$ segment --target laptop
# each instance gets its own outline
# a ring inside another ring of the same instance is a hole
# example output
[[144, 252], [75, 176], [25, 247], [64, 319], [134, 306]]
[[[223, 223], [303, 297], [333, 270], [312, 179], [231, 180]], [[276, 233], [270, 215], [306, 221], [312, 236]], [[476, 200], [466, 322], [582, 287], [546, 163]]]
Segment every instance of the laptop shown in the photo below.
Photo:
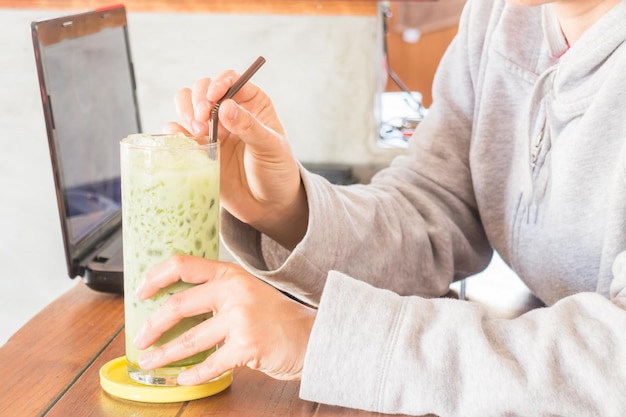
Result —
[[141, 132], [133, 65], [130, 52], [125, 6], [118, 5], [47, 20], [32, 22], [31, 29], [53, 173], [69, 278], [82, 277], [87, 286], [97, 291], [123, 294], [123, 269], [121, 225], [120, 160], [119, 141], [130, 134]]

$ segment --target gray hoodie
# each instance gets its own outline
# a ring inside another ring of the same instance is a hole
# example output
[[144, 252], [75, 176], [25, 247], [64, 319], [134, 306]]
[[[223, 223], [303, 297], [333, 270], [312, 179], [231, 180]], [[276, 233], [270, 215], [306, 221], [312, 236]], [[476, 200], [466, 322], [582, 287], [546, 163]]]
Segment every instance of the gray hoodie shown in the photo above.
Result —
[[[390, 413], [449, 416], [626, 416], [626, 34], [626, 4], [623, 0], [568, 49], [550, 5], [528, 8], [509, 7], [501, 0], [468, 0], [457, 35], [442, 60], [433, 88], [433, 104], [411, 141], [408, 152], [374, 177], [370, 185], [332, 186], [319, 177], [302, 170], [310, 211], [308, 230], [302, 242], [290, 253], [224, 212], [222, 229], [225, 242], [248, 271], [319, 308], [306, 355], [300, 397], [318, 402]], [[478, 303], [439, 298], [453, 281], [478, 272], [487, 265], [495, 249], [524, 282], [547, 306], [513, 319], [494, 318]]]

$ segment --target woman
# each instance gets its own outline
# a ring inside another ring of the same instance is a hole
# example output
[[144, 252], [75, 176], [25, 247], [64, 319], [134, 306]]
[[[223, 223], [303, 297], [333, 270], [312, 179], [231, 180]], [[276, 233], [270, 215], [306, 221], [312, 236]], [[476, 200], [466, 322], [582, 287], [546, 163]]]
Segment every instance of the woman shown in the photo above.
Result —
[[[302, 399], [381, 412], [448, 416], [543, 415], [582, 415], [623, 416], [626, 411], [626, 234], [626, 95], [620, 93], [626, 84], [626, 5], [623, 0], [509, 0], [468, 0], [457, 35], [442, 60], [433, 88], [434, 103], [410, 142], [409, 153], [396, 159], [367, 185], [336, 187], [301, 168], [293, 157], [270, 99], [256, 86], [248, 83], [233, 100], [221, 104], [223, 236], [243, 267], [179, 255], [149, 272], [138, 294], [143, 299], [177, 279], [203, 284], [181, 294], [148, 321], [135, 344], [144, 349], [181, 317], [212, 310], [216, 316], [177, 340], [143, 356], [142, 367], [157, 367], [223, 341], [225, 346], [203, 363], [179, 377], [181, 384], [200, 383], [236, 366], [248, 366], [280, 379], [301, 379]], [[495, 249], [546, 306], [512, 320], [493, 319], [479, 304], [439, 298], [453, 281], [478, 272], [486, 266]], [[176, 96], [180, 115], [189, 132], [206, 134], [209, 109], [237, 77], [228, 71], [213, 81], [205, 79]], [[297, 296], [299, 304], [272, 287]], [[186, 130], [170, 123], [168, 130]]]

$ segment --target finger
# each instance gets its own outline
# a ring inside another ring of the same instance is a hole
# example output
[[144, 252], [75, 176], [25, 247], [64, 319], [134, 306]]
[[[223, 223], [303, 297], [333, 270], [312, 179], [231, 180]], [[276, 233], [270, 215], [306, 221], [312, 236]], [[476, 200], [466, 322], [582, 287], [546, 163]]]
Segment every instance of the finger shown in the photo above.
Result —
[[205, 361], [179, 374], [177, 383], [180, 385], [197, 385], [211, 380], [220, 376], [225, 372], [242, 365], [245, 361], [238, 359], [228, 347], [226, 344], [211, 354]]
[[160, 290], [176, 282], [181, 281], [196, 284], [206, 282], [221, 262], [208, 259], [181, 254], [173, 256], [151, 268], [147, 271], [136, 291], [135, 296], [141, 300], [146, 299], [153, 296]]
[[225, 340], [225, 333], [228, 328], [228, 323], [225, 323], [217, 317], [213, 317], [192, 328], [177, 338], [165, 344], [142, 355], [139, 359], [139, 365], [144, 369], [154, 369], [189, 357], [212, 348]]
[[191, 128], [191, 123], [194, 118], [194, 111], [192, 102], [191, 97], [192, 93], [190, 88], [183, 88], [178, 91], [175, 96], [175, 104], [178, 116], [182, 121], [187, 128]]
[[162, 130], [164, 134], [184, 133], [182, 134], [188, 135], [190, 134], [188, 130], [187, 130], [182, 126], [178, 123], [174, 122], [169, 122], [164, 125], [164, 126]]
[[134, 342], [138, 349], [144, 349], [150, 346], [158, 340], [163, 334], [185, 318], [193, 317], [214, 311], [213, 302], [215, 296], [212, 291], [204, 286], [197, 286], [172, 294], [163, 305], [152, 314], [148, 318], [137, 333]]
[[206, 94], [206, 97], [211, 104], [211, 106], [215, 104], [219, 99], [221, 99], [239, 76], [237, 73], [232, 70], [229, 70], [222, 73], [212, 81], [208, 87]]
[[190, 129], [193, 134], [197, 136], [201, 136], [209, 134], [208, 133], [209, 126], [207, 122], [204, 122], [194, 119], [191, 121], [191, 125]]
[[208, 78], [203, 78], [196, 81], [192, 90], [192, 101], [194, 108], [194, 118], [199, 121], [206, 122], [209, 118], [211, 109], [211, 105], [206, 97], [208, 87], [211, 83], [211, 80]]
[[269, 159], [275, 158], [277, 154], [276, 150], [278, 146], [286, 145], [286, 141], [281, 141], [278, 133], [263, 124], [244, 108], [232, 100], [225, 100], [221, 105], [219, 111], [220, 120], [225, 129], [235, 135], [239, 136], [250, 148], [251, 152]]

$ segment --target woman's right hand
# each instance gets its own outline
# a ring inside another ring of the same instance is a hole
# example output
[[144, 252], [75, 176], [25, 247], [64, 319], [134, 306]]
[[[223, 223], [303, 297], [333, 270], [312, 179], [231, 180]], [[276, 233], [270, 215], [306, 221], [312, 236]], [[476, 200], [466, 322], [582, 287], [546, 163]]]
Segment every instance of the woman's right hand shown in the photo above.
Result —
[[[241, 221], [266, 234], [288, 249], [293, 249], [306, 233], [308, 214], [306, 195], [300, 177], [299, 167], [293, 155], [282, 126], [271, 101], [265, 92], [252, 83], [247, 82], [232, 99], [223, 101], [220, 106], [218, 136], [220, 144], [221, 178], [221, 202], [224, 208]], [[211, 109], [240, 75], [231, 70], [222, 73], [214, 80], [204, 78], [197, 81], [192, 89], [183, 87], [176, 95], [176, 108], [183, 125], [173, 122], [166, 124], [165, 131], [169, 133], [180, 132], [196, 135], [207, 135]]]

